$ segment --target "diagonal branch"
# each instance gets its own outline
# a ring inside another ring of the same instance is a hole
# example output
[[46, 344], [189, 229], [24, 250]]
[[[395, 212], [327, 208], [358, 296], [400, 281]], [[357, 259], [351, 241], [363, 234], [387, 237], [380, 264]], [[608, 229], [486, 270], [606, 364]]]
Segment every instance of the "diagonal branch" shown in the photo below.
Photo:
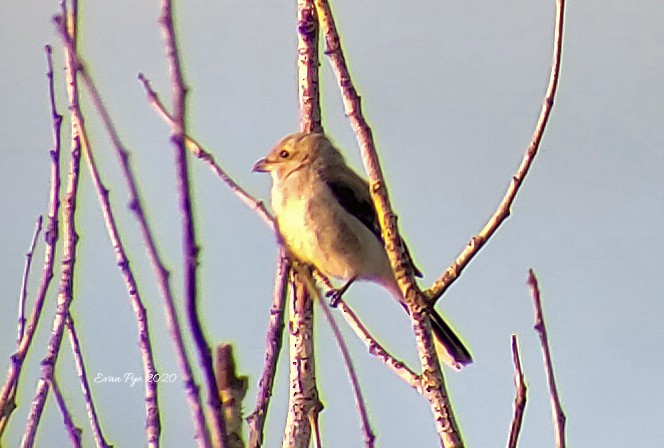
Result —
[[[228, 175], [215, 160], [211, 152], [207, 151], [194, 139], [185, 135], [185, 143], [188, 150], [196, 157], [204, 162], [231, 190], [243, 203], [256, 212], [271, 230], [275, 231], [276, 227], [273, 218], [267, 210], [263, 202], [257, 200], [253, 197]], [[172, 126], [174, 120], [165, 107], [159, 98], [158, 94], [153, 90], [148, 79], [143, 74], [139, 74], [138, 78], [144, 86], [149, 103], [162, 119]]]
[[279, 253], [273, 293], [273, 300], [270, 312], [270, 317], [265, 344], [265, 359], [262, 374], [258, 384], [257, 402], [254, 410], [247, 418], [249, 429], [249, 436], [248, 447], [253, 448], [262, 447], [264, 427], [273, 386], [278, 358], [280, 353], [283, 339], [284, 319], [284, 306], [286, 299], [288, 279], [290, 268], [290, 261], [282, 248]]
[[408, 309], [417, 344], [419, 358], [422, 369], [421, 384], [422, 394], [429, 402], [441, 442], [446, 448], [464, 446], [446, 389], [438, 357], [433, 344], [427, 301], [414, 279], [412, 264], [398, 231], [397, 218], [392, 210], [375, 147], [371, 130], [362, 114], [360, 98], [352, 82], [344, 57], [340, 41], [328, 2], [324, 0], [315, 0], [316, 7], [326, 43], [326, 51], [341, 91], [345, 110], [358, 139], [365, 168], [369, 176], [371, 194], [379, 220], [383, 239], [390, 263]]
[[39, 215], [35, 227], [29, 248], [25, 256], [26, 258], [19, 299], [18, 325], [17, 338], [17, 343], [19, 346], [24, 334], [26, 321], [25, 314], [25, 305], [27, 294], [27, 288], [34, 250], [35, 249], [38, 237], [42, 229], [42, 215]]
[[339, 299], [338, 303], [338, 307], [346, 321], [356, 334], [364, 343], [370, 354], [376, 357], [398, 376], [413, 388], [421, 392], [420, 388], [421, 384], [418, 375], [402, 362], [395, 358], [383, 348], [381, 344], [373, 337], [354, 312], [346, 303], [343, 299]]
[[66, 319], [73, 296], [74, 272], [76, 257], [77, 236], [75, 221], [75, 214], [78, 192], [78, 185], [80, 169], [81, 146], [86, 143], [81, 137], [81, 132], [83, 120], [80, 109], [75, 60], [73, 54], [76, 48], [77, 32], [78, 6], [77, 0], [71, 0], [71, 10], [67, 12], [66, 3], [62, 3], [62, 19], [66, 25], [68, 39], [73, 43], [72, 52], [69, 48], [65, 49], [66, 58], [65, 67], [67, 82], [67, 90], [71, 119], [71, 142], [70, 165], [66, 193], [63, 201], [62, 224], [64, 236], [59, 293], [57, 298], [56, 311], [51, 334], [45, 355], [41, 363], [41, 374], [21, 443], [21, 447], [32, 447], [43, 410], [52, 378], [62, 340]]
[[510, 426], [510, 431], [507, 446], [509, 448], [516, 448], [521, 427], [524, 415], [527, 396], [527, 389], [519, 355], [517, 337], [513, 333], [511, 340], [511, 345], [514, 365], [515, 367], [515, 384], [516, 394], [513, 406], [513, 417]]
[[65, 325], [67, 329], [74, 359], [76, 365], [76, 369], [84, 399], [94, 439], [97, 447], [108, 448], [112, 448], [106, 441], [102, 433], [101, 427], [94, 404], [85, 366], [81, 350], [80, 343], [74, 324], [73, 319], [69, 313], [65, 320]]
[[82, 430], [74, 424], [71, 414], [62, 395], [55, 377], [51, 378], [51, 382], [50, 386], [53, 392], [54, 397], [62, 415], [64, 424], [73, 448], [82, 448], [81, 440]]
[[[153, 378], [156, 373], [152, 348], [149, 332], [147, 313], [135, 278], [110, 204], [109, 191], [104, 185], [91, 148], [88, 141], [86, 128], [82, 125], [82, 138], [86, 143], [83, 147], [83, 154], [98, 197], [107, 231], [115, 253], [117, 264], [124, 279], [138, 325], [139, 341], [143, 366], [144, 378]], [[151, 447], [158, 447], [161, 429], [156, 381], [145, 381], [146, 433], [147, 444]], [[78, 74], [83, 81], [91, 96], [94, 105], [101, 117], [115, 145], [121, 145], [113, 124], [94, 82], [77, 54], [74, 54], [78, 70]], [[65, 29], [60, 26], [60, 33], [64, 44], [73, 51]]]
[[332, 313], [323, 299], [318, 293], [319, 302], [326, 318], [333, 332], [342, 356], [342, 358], [348, 372], [357, 406], [364, 438], [365, 448], [373, 448], [376, 437], [371, 427], [364, 399], [360, 387], [358, 378], [349, 351], [339, 327], [336, 322]]
[[53, 76], [52, 51], [51, 46], [45, 46], [49, 99], [52, 119], [53, 147], [50, 151], [51, 164], [50, 187], [48, 209], [48, 218], [44, 234], [45, 246], [42, 273], [32, 312], [16, 352], [12, 357], [6, 380], [0, 392], [0, 438], [1, 438], [11, 413], [15, 407], [14, 398], [23, 364], [29, 350], [41, 316], [46, 295], [54, 275], [55, 251], [58, 235], [59, 225], [58, 218], [60, 207], [60, 165], [62, 116], [57, 111], [55, 100]]
[[535, 313], [535, 320], [534, 329], [538, 334], [540, 339], [544, 364], [550, 395], [552, 416], [555, 434], [556, 448], [565, 448], [565, 429], [566, 417], [561, 406], [554, 375], [553, 368], [553, 364], [551, 356], [547, 333], [544, 321], [540, 296], [540, 292], [537, 279], [532, 269], [530, 269], [527, 283], [530, 289]]
[[473, 237], [461, 253], [442, 275], [425, 293], [434, 304], [461, 274], [463, 270], [509, 216], [512, 205], [518, 192], [521, 187], [537, 153], [553, 106], [558, 84], [562, 54], [564, 13], [564, 0], [556, 0], [556, 9], [554, 31], [554, 39], [553, 58], [548, 87], [531, 142], [516, 173], [512, 178], [504, 197], [496, 210], [484, 227], [477, 235]]

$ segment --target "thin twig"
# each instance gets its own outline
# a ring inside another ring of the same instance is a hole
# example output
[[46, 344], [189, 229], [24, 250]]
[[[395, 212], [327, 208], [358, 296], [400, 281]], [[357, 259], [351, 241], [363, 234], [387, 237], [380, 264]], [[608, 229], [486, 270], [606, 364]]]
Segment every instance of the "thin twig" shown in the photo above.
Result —
[[[116, 261], [125, 282], [137, 323], [144, 378], [154, 378], [156, 371], [149, 329], [147, 313], [141, 297], [139, 289], [128, 259], [109, 199], [109, 191], [105, 186], [102, 180], [87, 135], [84, 123], [81, 127], [81, 138], [85, 143], [82, 147], [84, 156], [98, 197], [104, 220], [116, 257]], [[64, 45], [74, 53], [79, 75], [83, 81], [91, 96], [94, 104], [108, 131], [114, 144], [121, 144], [109, 114], [93, 81], [80, 57], [74, 52], [65, 30], [60, 24], [59, 29]], [[160, 429], [160, 420], [157, 389], [157, 381], [144, 381], [146, 416], [146, 441], [148, 446], [154, 448], [159, 446]]]
[[[193, 372], [185, 347], [181, 328], [177, 314], [169, 280], [170, 274], [163, 263], [143, 207], [135, 176], [129, 160], [129, 153], [122, 142], [94, 84], [80, 60], [75, 59], [81, 68], [80, 74], [90, 93], [94, 104], [100, 115], [113, 144], [129, 193], [129, 207], [135, 216], [162, 296], [168, 329], [174, 345], [191, 413], [197, 431], [201, 436], [199, 444], [206, 447], [210, 446], [209, 436], [205, 428], [205, 418], [201, 407], [198, 388], [193, 378]], [[146, 408], [149, 407], [146, 419], [151, 422], [145, 427], [148, 434], [148, 443], [155, 440], [159, 432], [159, 418], [155, 411], [157, 407], [146, 401]], [[71, 46], [71, 41], [65, 40], [67, 47]], [[139, 326], [145, 321], [140, 316]], [[142, 358], [145, 365], [145, 351]], [[146, 384], [146, 388], [151, 387]]]
[[[63, 201], [62, 222], [64, 236], [59, 293], [57, 298], [56, 313], [46, 353], [41, 363], [41, 374], [21, 443], [22, 448], [32, 447], [45, 403], [62, 340], [66, 318], [73, 296], [74, 269], [76, 257], [77, 236], [75, 222], [75, 214], [78, 191], [78, 184], [80, 168], [81, 144], [81, 125], [83, 118], [80, 113], [77, 78], [73, 52], [66, 48], [65, 69], [71, 121], [71, 154], [67, 190]], [[78, 0], [71, 0], [71, 8], [68, 12], [65, 1], [61, 3], [62, 17], [65, 21], [69, 40], [73, 43], [72, 47], [75, 52], [77, 38]]]
[[564, 11], [564, 0], [556, 0], [556, 9], [554, 31], [553, 58], [548, 87], [531, 142], [525, 153], [521, 163], [516, 173], [512, 178], [504, 197], [491, 217], [480, 232], [474, 236], [452, 264], [434, 283], [426, 292], [427, 296], [431, 299], [433, 305], [460, 275], [463, 270], [472, 259], [493, 235], [510, 214], [511, 207], [521, 187], [537, 153], [553, 106], [558, 84], [562, 56]]
[[540, 296], [540, 292], [537, 279], [532, 269], [530, 269], [527, 282], [532, 296], [535, 315], [535, 320], [534, 329], [538, 333], [541, 344], [543, 360], [550, 394], [552, 417], [555, 435], [556, 448], [565, 448], [566, 444], [565, 439], [565, 429], [566, 417], [561, 406], [554, 375], [553, 366], [548, 339], [547, 333], [544, 321]]
[[[340, 297], [337, 302], [337, 306], [341, 312], [346, 321], [367, 348], [369, 353], [382, 361], [385, 365], [410, 386], [421, 393], [421, 386], [420, 377], [402, 362], [398, 360], [386, 350], [382, 346], [371, 334], [347, 303]], [[335, 288], [328, 277], [315, 269], [314, 273], [316, 280], [324, 284], [330, 290]]]
[[50, 46], [45, 47], [47, 70], [48, 88], [52, 121], [53, 147], [50, 151], [51, 169], [47, 224], [44, 234], [45, 245], [44, 260], [41, 277], [32, 312], [23, 336], [16, 353], [12, 356], [10, 365], [5, 382], [0, 393], [0, 439], [4, 432], [11, 414], [15, 407], [14, 398], [25, 358], [29, 350], [41, 316], [46, 295], [54, 275], [53, 270], [55, 259], [55, 248], [58, 238], [58, 216], [60, 208], [60, 165], [62, 116], [57, 111], [54, 93], [52, 55], [52, 50]]
[[28, 250], [25, 256], [26, 258], [22, 280], [21, 289], [19, 299], [18, 324], [17, 341], [17, 345], [20, 345], [22, 339], [24, 334], [24, 329], [26, 321], [25, 314], [25, 305], [27, 294], [27, 287], [33, 254], [37, 240], [42, 228], [42, 215], [39, 215], [37, 219], [32, 239]]
[[398, 360], [385, 350], [382, 346], [369, 332], [354, 312], [342, 298], [338, 302], [338, 307], [346, 321], [357, 335], [364, 343], [370, 354], [376, 357], [382, 362], [399, 377], [403, 380], [411, 387], [421, 392], [421, 385], [419, 376], [401, 361]]
[[342, 334], [328, 306], [319, 294], [319, 302], [327, 320], [332, 330], [338, 345], [345, 366], [349, 376], [360, 418], [361, 426], [363, 432], [365, 448], [373, 448], [376, 437], [372, 430], [364, 399], [360, 387], [358, 378], [352, 361], [351, 356]]
[[[196, 157], [204, 162], [231, 190], [241, 201], [251, 209], [257, 212], [264, 222], [269, 226], [273, 232], [276, 228], [274, 219], [267, 210], [263, 202], [257, 200], [232, 179], [217, 163], [212, 153], [206, 150], [194, 139], [185, 135], [185, 141], [187, 149]], [[174, 121], [173, 117], [169, 113], [159, 98], [158, 94], [153, 90], [148, 79], [143, 74], [139, 73], [138, 78], [144, 87], [149, 104], [165, 122], [172, 126]]]
[[511, 345], [514, 367], [515, 365], [515, 377], [514, 375], [516, 394], [513, 406], [513, 417], [511, 421], [507, 448], [516, 448], [521, 428], [524, 415], [527, 396], [527, 389], [519, 355], [517, 336], [513, 334], [511, 338]]
[[199, 363], [207, 393], [207, 403], [211, 416], [210, 423], [211, 439], [214, 444], [224, 448], [227, 444], [227, 437], [221, 402], [217, 390], [211, 350], [204, 333], [197, 310], [197, 274], [199, 246], [197, 246], [193, 214], [187, 158], [185, 144], [186, 90], [176, 37], [171, 0], [162, 0], [160, 21], [171, 78], [174, 122], [172, 126], [171, 138], [174, 150], [182, 230], [184, 290], [183, 299], [193, 341], [199, 356]]
[[50, 379], [50, 386], [59, 409], [62, 415], [64, 424], [73, 448], [81, 448], [81, 438], [82, 430], [73, 423], [73, 420], [62, 395], [55, 377]]
[[[168, 330], [174, 345], [190, 409], [196, 428], [197, 433], [204, 435], [198, 442], [203, 446], [209, 446], [209, 437], [205, 429], [205, 418], [201, 407], [198, 389], [193, 377], [193, 371], [187, 353], [170, 283], [170, 272], [166, 269], [158, 249], [157, 244], [143, 207], [138, 185], [129, 160], [129, 153], [120, 139], [107, 113], [102, 112], [101, 103], [94, 99], [99, 97], [92, 85], [87, 80], [84, 70], [82, 78], [83, 78], [111, 138], [129, 193], [129, 207], [136, 218], [147, 253], [162, 297]], [[148, 418], [155, 422], [157, 417], [151, 410], [148, 414]], [[145, 429], [155, 435], [155, 430], [149, 429], [158, 427], [153, 424]]]
[[76, 366], [76, 369], [84, 399], [94, 439], [98, 448], [110, 448], [103, 435], [95, 407], [87, 376], [80, 345], [79, 339], [75, 329], [73, 318], [70, 314], [66, 316], [65, 325], [68, 331], [70, 343]]
[[263, 432], [275, 376], [277, 363], [281, 349], [283, 339], [284, 319], [284, 307], [287, 291], [288, 275], [290, 268], [290, 261], [281, 248], [278, 258], [273, 291], [273, 298], [265, 343], [265, 357], [263, 370], [258, 384], [257, 401], [254, 410], [247, 418], [249, 429], [249, 436], [248, 447], [253, 448], [260, 448], [263, 443]]

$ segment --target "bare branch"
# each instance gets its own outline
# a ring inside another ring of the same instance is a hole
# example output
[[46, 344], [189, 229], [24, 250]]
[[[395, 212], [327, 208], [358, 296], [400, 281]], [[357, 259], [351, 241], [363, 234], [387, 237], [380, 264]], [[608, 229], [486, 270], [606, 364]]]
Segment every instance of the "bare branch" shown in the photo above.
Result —
[[71, 52], [69, 48], [65, 49], [65, 69], [71, 121], [71, 141], [70, 164], [67, 188], [63, 203], [62, 222], [64, 236], [60, 284], [56, 312], [46, 354], [41, 363], [42, 371], [21, 443], [22, 448], [33, 446], [37, 428], [42, 414], [62, 340], [65, 322], [73, 296], [73, 285], [77, 238], [75, 222], [75, 215], [80, 167], [81, 145], [85, 143], [81, 138], [81, 129], [83, 118], [80, 112], [76, 66], [73, 55], [76, 46], [77, 34], [78, 5], [77, 0], [71, 0], [71, 8], [68, 12], [65, 2], [61, 3], [62, 9], [62, 19], [66, 25], [68, 39], [73, 43]]
[[364, 343], [370, 354], [376, 357], [411, 387], [417, 390], [421, 393], [421, 386], [419, 376], [403, 363], [395, 358], [383, 348], [381, 344], [373, 337], [346, 302], [341, 299], [338, 302], [338, 307], [346, 321], [357, 335]]
[[288, 278], [288, 274], [290, 270], [290, 262], [282, 247], [279, 254], [274, 285], [273, 300], [270, 312], [270, 319], [266, 335], [264, 367], [258, 385], [257, 402], [254, 410], [247, 418], [249, 429], [249, 438], [248, 447], [255, 448], [262, 446], [264, 426], [273, 386], [277, 362], [282, 346], [284, 322], [284, 306], [286, 298]]
[[364, 165], [370, 180], [370, 190], [376, 209], [385, 245], [393, 270], [407, 301], [409, 300], [408, 290], [420, 291], [413, 277], [412, 264], [399, 235], [397, 224], [397, 218], [391, 207], [387, 190], [375, 147], [371, 129], [364, 117], [361, 108], [361, 98], [354, 86], [345, 59], [339, 37], [329, 4], [326, 0], [315, 0], [316, 9], [325, 39], [326, 48], [325, 52], [337, 79], [337, 83], [340, 89], [346, 114], [356, 135], [360, 148]]
[[53, 147], [50, 152], [51, 166], [50, 186], [48, 210], [48, 218], [44, 236], [45, 243], [44, 260], [41, 277], [32, 312], [23, 336], [16, 353], [12, 357], [6, 380], [0, 393], [0, 438], [7, 426], [8, 420], [15, 407], [14, 398], [24, 360], [29, 350], [41, 316], [46, 295], [54, 275], [53, 270], [55, 259], [55, 248], [58, 238], [58, 216], [60, 208], [59, 194], [60, 190], [60, 164], [62, 115], [57, 112], [54, 96], [53, 81], [52, 51], [50, 46], [45, 46], [47, 68], [48, 88], [52, 119]]
[[76, 369], [84, 399], [93, 435], [98, 448], [111, 448], [104, 438], [94, 404], [81, 351], [79, 338], [76, 332], [72, 316], [68, 314], [65, 320], [65, 325], [68, 331], [72, 351], [76, 366]]
[[516, 173], [512, 178], [504, 197], [496, 210], [484, 227], [478, 234], [474, 236], [452, 264], [434, 284], [425, 292], [434, 304], [461, 274], [463, 270], [484, 245], [493, 235], [510, 214], [511, 207], [537, 153], [553, 106], [558, 83], [562, 54], [564, 7], [564, 0], [556, 0], [556, 13], [555, 17], [553, 59], [547, 91], [531, 142]]
[[70, 413], [66, 405], [66, 403], [61, 393], [55, 377], [54, 376], [51, 380], [50, 386], [53, 392], [54, 397], [63, 417], [63, 422], [73, 447], [76, 448], [81, 448], [81, 438], [82, 430], [74, 424]]
[[342, 334], [330, 310], [319, 294], [319, 302], [327, 320], [333, 332], [342, 356], [345, 367], [348, 372], [355, 398], [356, 404], [360, 418], [361, 426], [364, 437], [365, 447], [370, 448], [374, 447], [375, 437], [370, 424], [369, 418], [361, 391], [358, 378], [347, 346], [345, 342]]
[[293, 274], [300, 278], [292, 280], [293, 299], [290, 307], [289, 328], [290, 363], [289, 376], [290, 383], [288, 412], [282, 448], [307, 448], [310, 442], [312, 426], [317, 427], [317, 415], [323, 408], [318, 396], [315, 377], [315, 360], [313, 342], [313, 301], [310, 296], [310, 287], [313, 287], [313, 281], [304, 268]]
[[537, 279], [532, 269], [530, 269], [527, 282], [532, 296], [535, 315], [535, 320], [534, 329], [538, 334], [540, 339], [545, 370], [550, 393], [552, 416], [554, 428], [556, 444], [556, 448], [565, 448], [565, 429], [566, 417], [561, 406], [554, 375], [552, 362], [547, 333], [544, 321], [540, 296], [540, 292]]
[[[257, 213], [273, 232], [276, 228], [273, 218], [267, 210], [263, 202], [257, 200], [253, 197], [230, 177], [215, 160], [211, 152], [207, 151], [194, 139], [185, 135], [185, 143], [188, 150], [196, 157], [204, 162], [231, 190], [242, 202]], [[162, 119], [173, 126], [173, 119], [159, 98], [158, 94], [153, 90], [148, 79], [142, 73], [137, 76], [144, 86], [149, 103]]]
[[509, 437], [507, 445], [508, 448], [516, 448], [522, 424], [525, 409], [527, 394], [527, 388], [525, 382], [524, 375], [522, 371], [518, 348], [517, 336], [513, 334], [511, 338], [511, 345], [514, 365], [515, 367], [515, 384], [516, 394], [513, 406], [513, 417], [511, 421]]
[[20, 345], [22, 339], [24, 334], [24, 329], [26, 321], [25, 316], [25, 305], [27, 293], [27, 287], [33, 254], [37, 240], [42, 228], [42, 215], [39, 215], [36, 222], [35, 228], [29, 248], [25, 256], [26, 258], [22, 280], [21, 289], [19, 299], [18, 324], [17, 339], [17, 345]]
[[[149, 331], [147, 313], [140, 294], [139, 289], [129, 262], [119, 230], [110, 204], [109, 193], [102, 180], [87, 135], [86, 127], [82, 124], [81, 129], [82, 140], [86, 143], [82, 146], [84, 156], [97, 194], [107, 231], [115, 253], [117, 264], [124, 279], [138, 325], [139, 341], [143, 366], [144, 378], [154, 378], [156, 371]], [[74, 55], [79, 75], [83, 81], [102, 120], [111, 137], [113, 144], [117, 147], [122, 145], [110, 117], [93, 80], [87, 71], [85, 65], [71, 47], [71, 43], [64, 28], [60, 25], [59, 29], [64, 44]], [[157, 382], [144, 380], [146, 415], [146, 439], [149, 447], [155, 447], [159, 446], [160, 428], [160, 420], [157, 390]], [[128, 153], [123, 148], [124, 154]]]
[[223, 410], [228, 436], [228, 448], [244, 448], [244, 443], [242, 437], [242, 402], [247, 392], [248, 380], [247, 376], [237, 376], [233, 354], [233, 346], [230, 344], [218, 344], [216, 351], [216, 375], [219, 392], [223, 405]]
[[297, 0], [297, 22], [298, 56], [297, 64], [298, 78], [298, 91], [300, 122], [300, 131], [305, 132], [322, 132], [319, 86], [319, 62], [318, 51], [319, 29], [316, 9], [312, 0]]
[[[315, 373], [315, 354], [313, 342], [313, 324], [314, 310], [312, 294], [317, 294], [310, 269], [292, 265], [292, 287], [293, 297], [290, 309], [289, 326], [289, 357], [290, 361], [289, 378], [290, 383], [288, 411], [285, 432], [282, 444], [282, 448], [307, 448], [313, 435], [315, 447], [320, 447], [320, 436], [318, 422], [318, 416], [323, 407], [318, 395]], [[320, 120], [321, 115], [318, 88], [318, 48], [318, 25], [312, 0], [297, 0], [297, 11], [298, 57], [297, 61], [300, 128], [302, 132], [322, 131]]]
[[372, 132], [361, 111], [361, 100], [352, 82], [344, 57], [340, 41], [328, 2], [324, 0], [315, 0], [316, 8], [325, 38], [326, 51], [341, 91], [345, 110], [358, 140], [364, 165], [369, 177], [371, 195], [376, 209], [387, 254], [409, 312], [416, 339], [419, 357], [422, 368], [421, 389], [423, 395], [429, 402], [441, 442], [446, 448], [463, 446], [460, 432], [455, 420], [446, 389], [437, 353], [433, 345], [426, 298], [414, 280], [412, 263], [398, 231], [397, 218], [391, 207], [387, 190], [373, 140]]
[[[221, 402], [217, 392], [211, 350], [204, 333], [197, 310], [197, 272], [199, 247], [197, 246], [193, 214], [188, 167], [185, 144], [186, 89], [183, 77], [173, 18], [172, 0], [162, 0], [160, 22], [165, 43], [167, 60], [171, 77], [174, 121], [172, 127], [171, 139], [174, 147], [178, 192], [181, 216], [184, 283], [184, 303], [190, 329], [199, 357], [199, 362], [207, 392], [207, 404], [211, 414], [210, 425], [212, 442], [224, 448], [227, 444], [227, 437]], [[203, 436], [198, 427], [199, 437]]]

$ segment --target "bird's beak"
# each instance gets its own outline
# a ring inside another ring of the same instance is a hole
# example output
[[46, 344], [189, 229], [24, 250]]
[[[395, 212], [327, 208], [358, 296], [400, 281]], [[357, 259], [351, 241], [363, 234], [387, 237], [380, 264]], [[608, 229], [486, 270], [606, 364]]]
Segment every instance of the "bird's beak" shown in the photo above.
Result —
[[252, 172], [265, 172], [269, 171], [269, 163], [266, 158], [261, 158], [253, 165]]

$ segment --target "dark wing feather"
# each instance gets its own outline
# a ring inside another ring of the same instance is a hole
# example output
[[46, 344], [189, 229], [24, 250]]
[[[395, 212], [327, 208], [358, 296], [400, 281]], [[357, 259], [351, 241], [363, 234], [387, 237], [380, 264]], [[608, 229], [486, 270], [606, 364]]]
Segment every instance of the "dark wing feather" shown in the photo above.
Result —
[[363, 195], [359, 195], [347, 184], [342, 182], [331, 180], [326, 180], [326, 183], [341, 206], [349, 213], [355, 217], [371, 231], [378, 239], [382, 241], [381, 231], [373, 204], [370, 197], [363, 197]]
[[[354, 216], [361, 222], [382, 242], [381, 228], [378, 219], [370, 193], [368, 183], [347, 167], [343, 166], [335, 170], [328, 170], [327, 176], [323, 175], [323, 179], [341, 206], [349, 213]], [[422, 277], [422, 274], [412, 261], [407, 245], [402, 241], [407, 257], [411, 260], [415, 276]], [[343, 177], [339, 175], [335, 177], [329, 175], [329, 171], [342, 173], [346, 174]]]

